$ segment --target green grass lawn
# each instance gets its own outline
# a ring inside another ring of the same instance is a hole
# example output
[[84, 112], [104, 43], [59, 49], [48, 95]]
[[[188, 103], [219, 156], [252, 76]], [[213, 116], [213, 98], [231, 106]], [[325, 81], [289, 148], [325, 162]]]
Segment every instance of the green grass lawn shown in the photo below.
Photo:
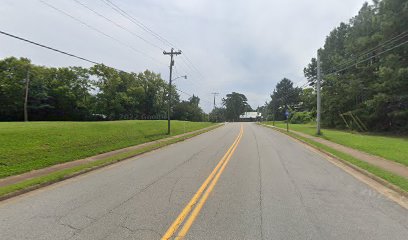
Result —
[[[322, 138], [356, 149], [391, 160], [395, 161], [408, 166], [408, 137], [401, 137], [385, 136], [369, 134], [354, 133], [345, 131], [327, 129], [323, 129], [322, 132], [323, 133]], [[314, 124], [290, 124], [288, 129], [316, 136], [316, 128]], [[277, 127], [286, 129], [286, 123], [282, 122], [275, 122], [275, 126]], [[272, 122], [267, 122], [268, 125], [272, 125]]]
[[[0, 122], [0, 178], [50, 166], [56, 164], [83, 158], [110, 151], [151, 141], [167, 137], [167, 121], [129, 120], [130, 121], [88, 122]], [[194, 122], [172, 121], [172, 135], [175, 135], [204, 128], [212, 125], [212, 123], [202, 122]]]

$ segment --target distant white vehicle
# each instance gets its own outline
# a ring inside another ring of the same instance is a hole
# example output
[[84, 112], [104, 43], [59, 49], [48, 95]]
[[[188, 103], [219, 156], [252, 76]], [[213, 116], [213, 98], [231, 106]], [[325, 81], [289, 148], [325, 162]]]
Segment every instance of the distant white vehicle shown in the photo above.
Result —
[[240, 121], [260, 121], [262, 117], [262, 114], [259, 112], [245, 112], [244, 114], [240, 115]]

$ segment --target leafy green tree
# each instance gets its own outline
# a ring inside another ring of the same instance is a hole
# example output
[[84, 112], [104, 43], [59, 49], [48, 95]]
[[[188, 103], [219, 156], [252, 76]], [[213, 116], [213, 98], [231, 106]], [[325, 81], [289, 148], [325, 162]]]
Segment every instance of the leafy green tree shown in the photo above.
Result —
[[[141, 73], [129, 73], [121, 71], [102, 65], [96, 65], [88, 69], [79, 67], [55, 68], [33, 65], [29, 59], [12, 57], [0, 60], [0, 98], [2, 105], [0, 109], [0, 121], [23, 121], [23, 109], [25, 94], [27, 74], [29, 74], [28, 115], [30, 120], [86, 120], [105, 119], [100, 116], [106, 116], [107, 120], [128, 119], [154, 119], [165, 118], [167, 113], [169, 85], [157, 74], [147, 70]], [[171, 88], [172, 96], [172, 106], [177, 105], [180, 100], [175, 86]], [[193, 105], [198, 106], [199, 99], [194, 96]], [[194, 116], [200, 115], [196, 112]]]
[[14, 57], [10, 57], [0, 61], [0, 100], [1, 104], [0, 113], [0, 120], [4, 121], [23, 120], [23, 108], [25, 92], [25, 84], [27, 73], [31, 68], [31, 64], [30, 60], [23, 58], [18, 59]]
[[231, 94], [227, 94], [226, 96], [227, 97], [222, 99], [223, 106], [226, 108], [225, 115], [226, 120], [229, 121], [237, 121], [239, 120], [239, 116], [245, 112], [250, 111], [252, 111], [252, 109], [248, 103], [247, 104], [247, 99], [245, 95], [240, 93], [232, 92]]
[[[342, 23], [329, 34], [322, 49], [319, 50], [321, 58], [323, 74], [322, 89], [322, 121], [324, 125], [331, 127], [345, 127], [345, 124], [339, 114], [350, 112], [361, 119], [370, 130], [379, 131], [383, 130], [392, 131], [408, 131], [408, 84], [407, 80], [408, 64], [408, 45], [403, 42], [407, 40], [406, 32], [408, 28], [408, 2], [404, 0], [378, 0], [370, 4], [364, 3], [358, 14], [347, 23]], [[303, 70], [310, 84], [314, 85], [316, 78], [316, 60], [312, 59], [310, 64]]]
[[192, 121], [204, 121], [204, 114], [203, 110], [199, 107], [200, 98], [197, 98], [199, 97], [193, 95], [188, 101], [182, 101], [175, 106], [173, 115], [175, 119], [179, 120]]
[[301, 95], [302, 89], [297, 87], [293, 87], [293, 82], [286, 78], [284, 78], [277, 84], [275, 89], [271, 95], [271, 100], [269, 104], [269, 108], [274, 116], [275, 120], [282, 120], [286, 119], [285, 111], [289, 109], [293, 111], [298, 109], [302, 106], [300, 105], [301, 101], [300, 97]]
[[210, 112], [209, 116], [209, 120], [212, 122], [225, 122], [226, 120], [226, 109], [224, 108], [220, 108], [216, 107]]
[[[141, 82], [144, 92], [142, 100], [142, 113], [141, 113], [143, 117], [148, 116], [167, 116], [168, 88], [168, 84], [162, 79], [160, 75], [147, 70], [142, 73], [138, 73], [138, 80]], [[174, 85], [172, 91], [172, 100], [173, 106], [179, 102], [179, 96]]]
[[88, 103], [92, 100], [90, 92], [91, 86], [87, 69], [75, 67], [71, 68], [48, 68], [41, 66], [35, 66], [27, 59], [23, 58], [19, 59], [12, 57], [0, 61], [0, 96], [2, 107], [0, 111], [0, 120], [6, 120], [10, 121], [23, 120], [23, 109], [27, 75], [29, 75], [28, 114], [29, 120], [82, 120], [89, 117], [91, 107]]
[[37, 104], [32, 104], [32, 108], [36, 105], [36, 120], [40, 120], [44, 119], [51, 120], [79, 120], [90, 119], [92, 107], [92, 97], [90, 93], [92, 86], [90, 81], [88, 69], [77, 67], [72, 67], [68, 68], [41, 68], [35, 73], [40, 82], [41, 89], [43, 89], [41, 97], [37, 97]]
[[300, 101], [299, 106], [299, 111], [303, 111], [312, 112], [314, 116], [316, 112], [316, 101], [317, 101], [316, 97], [316, 93], [315, 93], [313, 88], [305, 88], [300, 91], [299, 100]]

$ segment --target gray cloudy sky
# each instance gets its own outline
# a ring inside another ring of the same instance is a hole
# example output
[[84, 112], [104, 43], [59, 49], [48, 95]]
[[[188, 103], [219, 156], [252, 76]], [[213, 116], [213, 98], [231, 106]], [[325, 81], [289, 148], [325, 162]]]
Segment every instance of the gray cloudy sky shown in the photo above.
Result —
[[[176, 58], [176, 76], [187, 74], [189, 79], [179, 79], [175, 82], [180, 90], [198, 95], [202, 100], [202, 107], [208, 112], [212, 107], [212, 92], [221, 92], [216, 104], [220, 105], [220, 98], [233, 91], [245, 94], [253, 108], [262, 105], [268, 98], [276, 83], [284, 77], [291, 79], [299, 86], [305, 83], [303, 69], [314, 55], [317, 49], [322, 46], [326, 35], [342, 21], [347, 21], [357, 13], [364, 1], [360, 0], [228, 0], [110, 0], [138, 20], [182, 50], [184, 54]], [[170, 47], [128, 20], [116, 12], [101, 0], [77, 0], [92, 9], [132, 32], [132, 34], [96, 15], [73, 0], [42, 0], [64, 11], [113, 38], [108, 37], [87, 27], [67, 16], [49, 7], [40, 0], [1, 0], [0, 11], [0, 30], [4, 31], [94, 60], [123, 70], [138, 72], [149, 69], [159, 73], [167, 80], [169, 57], [162, 54], [162, 49], [170, 50]], [[29, 58], [36, 64], [51, 66], [66, 66], [77, 65], [89, 67], [88, 63], [62, 55], [0, 35], [0, 57], [16, 56]], [[153, 47], [134, 35], [140, 36], [160, 48]], [[189, 62], [186, 57], [195, 65], [188, 67], [185, 62]], [[189, 96], [179, 93], [184, 100]]]

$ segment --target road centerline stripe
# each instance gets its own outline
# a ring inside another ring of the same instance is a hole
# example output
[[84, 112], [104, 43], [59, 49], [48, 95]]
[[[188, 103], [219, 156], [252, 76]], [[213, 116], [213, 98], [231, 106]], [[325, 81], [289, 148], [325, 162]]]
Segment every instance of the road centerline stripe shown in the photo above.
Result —
[[228, 156], [220, 169], [217, 174], [212, 181], [203, 195], [199, 202], [195, 207], [191, 214], [179, 232], [177, 237], [175, 239], [181, 240], [185, 237], [191, 227], [201, 210], [215, 186], [224, 170], [232, 156], [240, 141], [242, 137], [242, 134], [241, 134], [237, 143], [234, 147], [230, 154]]
[[[228, 162], [236, 148], [243, 134], [243, 127], [241, 123], [240, 131], [237, 137], [233, 143], [207, 178], [200, 187], [193, 197], [182, 211], [171, 225], [163, 236], [162, 240], [169, 239], [172, 237], [193, 209], [196, 213], [196, 215], [192, 220], [191, 217], [188, 219], [190, 226], [193, 222], [207, 199], [209, 194], [212, 190], [219, 178], [222, 172], [225, 168], [227, 162]], [[200, 199], [200, 204], [201, 206], [197, 212], [195, 206]], [[203, 202], [200, 198], [203, 194], [207, 196]], [[190, 227], [186, 228], [183, 227], [185, 234]], [[207, 190], [212, 186], [210, 191]]]

